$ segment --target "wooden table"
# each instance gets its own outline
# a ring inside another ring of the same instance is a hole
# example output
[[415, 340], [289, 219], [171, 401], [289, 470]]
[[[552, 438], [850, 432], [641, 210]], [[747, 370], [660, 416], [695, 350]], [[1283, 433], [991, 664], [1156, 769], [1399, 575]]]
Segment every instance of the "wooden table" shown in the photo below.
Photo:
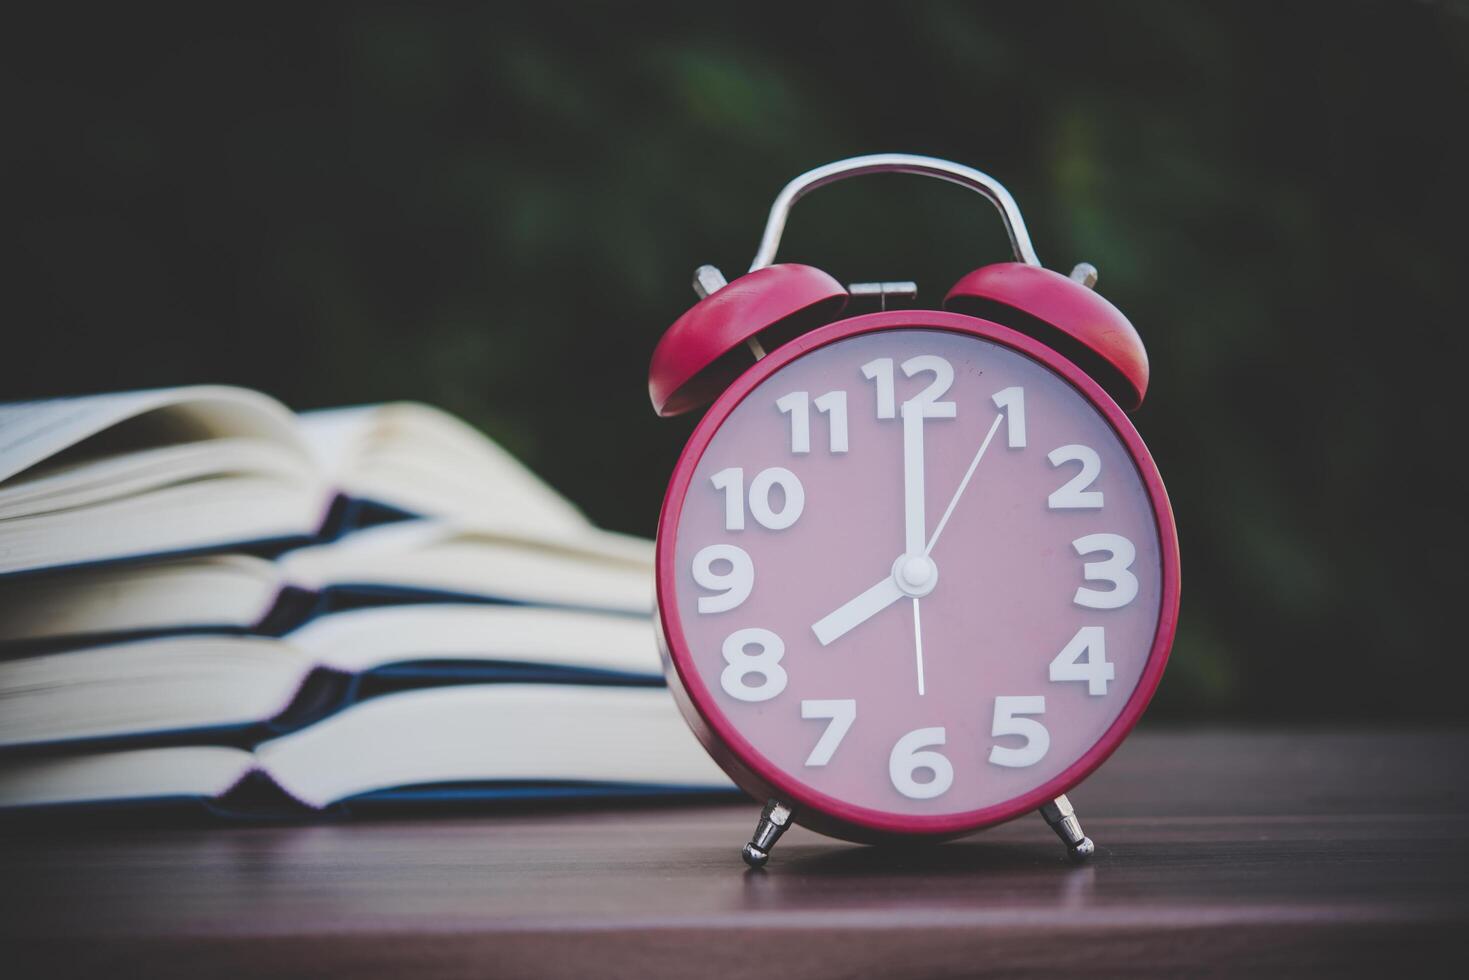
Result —
[[746, 873], [737, 855], [757, 816], [754, 804], [543, 810], [455, 817], [271, 826], [10, 831], [0, 850], [5, 883], [0, 908], [0, 968], [6, 976], [621, 976], [850, 977], [1028, 975], [1469, 975], [1465, 768], [1469, 733], [1143, 731], [1071, 798], [1100, 850], [1088, 866], [1070, 867], [1052, 833], [1035, 816], [935, 849], [896, 852], [832, 842], [796, 828], [781, 841], [767, 871]]

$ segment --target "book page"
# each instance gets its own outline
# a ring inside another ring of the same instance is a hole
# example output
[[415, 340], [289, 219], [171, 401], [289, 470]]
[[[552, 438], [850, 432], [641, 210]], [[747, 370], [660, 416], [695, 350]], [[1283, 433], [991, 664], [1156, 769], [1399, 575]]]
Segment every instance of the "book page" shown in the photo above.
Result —
[[685, 725], [670, 694], [665, 689], [503, 684], [439, 688], [372, 699], [302, 730], [265, 743], [255, 750], [259, 766], [296, 799], [319, 808], [360, 793], [389, 788], [438, 783], [525, 780], [612, 782], [721, 789], [731, 784]]
[[264, 437], [288, 445], [307, 455], [292, 414], [277, 401], [251, 390], [218, 386], [192, 386], [23, 402], [0, 405], [0, 483], [118, 424], [151, 412], [167, 410], [183, 414], [203, 433], [214, 436], [233, 435]]
[[415, 403], [404, 402], [306, 412], [300, 416], [300, 428], [320, 466], [346, 494], [418, 515], [470, 521], [509, 530], [564, 539], [587, 532], [592, 526], [574, 505], [498, 444], [460, 419], [438, 409]]
[[74, 756], [46, 756], [0, 760], [0, 810], [4, 808], [128, 800], [154, 800], [175, 797], [219, 798], [254, 769], [254, 758], [249, 752], [232, 747], [190, 746], [93, 753]]

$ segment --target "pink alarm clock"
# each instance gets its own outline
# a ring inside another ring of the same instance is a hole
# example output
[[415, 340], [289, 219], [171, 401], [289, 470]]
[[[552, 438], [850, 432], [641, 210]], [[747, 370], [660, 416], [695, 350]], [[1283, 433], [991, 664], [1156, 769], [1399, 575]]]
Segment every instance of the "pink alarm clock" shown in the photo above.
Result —
[[[1129, 320], [1091, 289], [1097, 270], [1081, 264], [1068, 277], [1041, 267], [1013, 198], [995, 180], [971, 168], [926, 157], [884, 153], [832, 163], [796, 178], [778, 195], [750, 272], [730, 283], [709, 265], [694, 275], [701, 301], [671, 325], [653, 353], [649, 388], [655, 411], [668, 416], [708, 407], [674, 469], [659, 521], [656, 562], [657, 616], [668, 683], [697, 738], [738, 785], [766, 804], [743, 857], [758, 868], [791, 821], [833, 836], [868, 842], [951, 838], [1038, 809], [1078, 860], [1094, 851], [1065, 795], [1112, 753], [1138, 720], [1160, 681], [1175, 633], [1180, 590], [1177, 533], [1164, 486], [1148, 450], [1124, 413], [1140, 405], [1149, 379], [1146, 352]], [[816, 267], [773, 263], [788, 212], [803, 193], [857, 175], [895, 172], [937, 177], [980, 192], [1001, 211], [1017, 261], [984, 266], [959, 280], [938, 310], [896, 309], [840, 318], [852, 296], [882, 305], [917, 294], [913, 283], [841, 284]]]

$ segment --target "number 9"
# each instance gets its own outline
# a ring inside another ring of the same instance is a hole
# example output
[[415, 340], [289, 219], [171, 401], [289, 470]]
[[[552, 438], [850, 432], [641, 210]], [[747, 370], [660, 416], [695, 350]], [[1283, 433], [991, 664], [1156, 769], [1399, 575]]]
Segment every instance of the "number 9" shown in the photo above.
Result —
[[[754, 567], [750, 556], [740, 547], [728, 544], [714, 544], [701, 549], [693, 558], [692, 574], [697, 584], [702, 588], [723, 594], [698, 597], [698, 610], [701, 614], [723, 612], [737, 607], [750, 595], [754, 581]], [[721, 561], [729, 563], [730, 569], [724, 572], [714, 571], [714, 564]]]

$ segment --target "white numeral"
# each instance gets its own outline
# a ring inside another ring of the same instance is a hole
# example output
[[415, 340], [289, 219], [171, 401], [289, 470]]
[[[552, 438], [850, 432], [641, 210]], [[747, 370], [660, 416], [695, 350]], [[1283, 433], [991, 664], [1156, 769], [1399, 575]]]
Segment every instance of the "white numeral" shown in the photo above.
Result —
[[1084, 578], [1088, 581], [1104, 581], [1112, 583], [1113, 588], [1109, 590], [1096, 590], [1080, 587], [1075, 592], [1074, 601], [1077, 605], [1097, 609], [1112, 609], [1127, 606], [1138, 594], [1138, 580], [1129, 569], [1135, 558], [1135, 548], [1127, 538], [1117, 534], [1099, 533], [1085, 536], [1074, 541], [1072, 545], [1079, 557], [1105, 550], [1109, 555], [1107, 560], [1084, 563]]
[[937, 355], [918, 355], [903, 362], [901, 367], [905, 375], [910, 378], [919, 373], [928, 372], [934, 374], [934, 382], [910, 400], [922, 406], [923, 417], [944, 418], [956, 417], [956, 405], [952, 402], [938, 401], [952, 386], [954, 375], [953, 368], [947, 360]]
[[881, 419], [892, 419], [896, 417], [896, 410], [894, 388], [894, 363], [892, 358], [878, 358], [862, 366], [861, 371], [866, 378], [875, 382], [876, 388], [876, 418]]
[[[773, 467], [761, 471], [750, 484], [749, 505], [752, 516], [763, 526], [772, 530], [780, 530], [791, 526], [800, 516], [804, 507], [804, 491], [801, 483], [794, 473], [782, 467]], [[784, 499], [780, 510], [776, 511], [771, 506], [770, 500], [772, 489], [776, 486], [781, 487]]]
[[715, 488], [725, 492], [725, 529], [732, 531], [744, 529], [744, 477], [743, 469], [739, 467], [731, 467], [720, 471], [711, 477], [711, 482]]
[[855, 720], [856, 714], [856, 701], [852, 699], [834, 699], [830, 700], [802, 700], [801, 705], [801, 715], [803, 719], [831, 719], [829, 724], [805, 761], [805, 765], [811, 767], [826, 766]]
[[775, 404], [781, 413], [790, 415], [791, 427], [791, 453], [796, 454], [805, 454], [810, 452], [809, 394], [805, 391], [796, 391], [788, 394], [777, 400]]
[[[770, 530], [782, 530], [794, 524], [804, 510], [804, 489], [798, 477], [789, 470], [782, 467], [772, 467], [759, 472], [749, 486], [749, 511], [758, 523]], [[712, 486], [725, 492], [725, 529], [731, 531], [744, 530], [744, 470], [739, 467], [729, 467], [711, 476]], [[771, 506], [771, 493], [776, 486], [780, 486], [784, 498], [778, 511]]]
[[1087, 683], [1089, 695], [1098, 696], [1107, 694], [1107, 683], [1115, 678], [1115, 666], [1106, 660], [1104, 628], [1099, 626], [1081, 627], [1049, 665], [1049, 679], [1054, 682], [1077, 681]]
[[[810, 399], [808, 392], [796, 390], [775, 401], [779, 412], [790, 415], [791, 427], [791, 453], [796, 454], [808, 454], [811, 449]], [[848, 449], [848, 437], [846, 407], [846, 393], [842, 391], [831, 391], [815, 399], [814, 404], [818, 411], [829, 415], [829, 450], [833, 453], [846, 453]]]
[[1026, 426], [1023, 387], [1011, 387], [1002, 390], [992, 396], [993, 403], [1004, 412], [1007, 426], [1007, 444], [1009, 448], [1026, 448]]
[[[749, 702], [761, 702], [776, 697], [786, 688], [787, 674], [779, 663], [785, 652], [784, 642], [772, 631], [760, 628], [746, 628], [734, 631], [722, 644], [722, 653], [727, 665], [721, 674], [721, 685], [727, 694], [739, 700]], [[754, 686], [747, 684], [745, 678], [752, 673], [761, 675], [761, 684]], [[745, 649], [752, 646], [760, 648], [757, 654], [747, 654]]]
[[[754, 582], [754, 570], [753, 563], [747, 552], [737, 546], [728, 544], [715, 544], [703, 548], [694, 556], [692, 570], [695, 581], [702, 588], [723, 594], [698, 597], [698, 611], [702, 614], [722, 612], [738, 607], [750, 595]], [[712, 565], [721, 561], [729, 563], [730, 569], [726, 572], [716, 572]]]
[[[914, 799], [929, 799], [939, 796], [949, 789], [953, 781], [953, 768], [947, 757], [927, 747], [945, 744], [945, 728], [934, 727], [915, 730], [900, 738], [890, 754], [889, 767], [890, 779], [895, 788], [905, 796]], [[914, 780], [914, 772], [927, 768], [932, 774], [932, 778], [924, 783]]]
[[997, 696], [995, 702], [991, 736], [997, 737], [1011, 735], [1021, 736], [1026, 740], [1024, 745], [1018, 748], [998, 745], [992, 746], [989, 756], [990, 763], [1011, 768], [1028, 767], [1040, 761], [1049, 750], [1050, 738], [1047, 729], [1037, 720], [1021, 716], [1041, 714], [1045, 711], [1045, 696]]
[[1067, 462], [1081, 462], [1080, 473], [1048, 496], [1048, 508], [1053, 509], [1099, 509], [1103, 507], [1103, 492], [1088, 489], [1100, 474], [1102, 464], [1096, 451], [1084, 445], [1073, 444], [1060, 447], [1050, 452], [1047, 457], [1053, 467], [1058, 467]]
[[837, 454], [848, 452], [847, 396], [845, 391], [831, 391], [815, 399], [814, 404], [818, 411], [828, 415], [830, 428], [829, 443], [830, 452]]

